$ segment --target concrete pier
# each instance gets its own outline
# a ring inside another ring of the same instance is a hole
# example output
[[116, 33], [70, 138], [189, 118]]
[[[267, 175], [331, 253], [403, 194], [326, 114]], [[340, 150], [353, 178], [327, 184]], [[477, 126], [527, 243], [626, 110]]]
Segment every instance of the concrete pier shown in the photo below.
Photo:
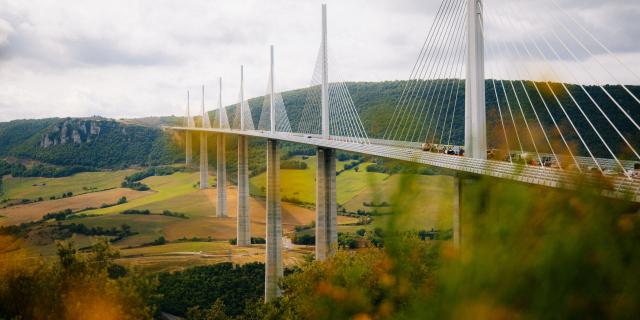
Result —
[[208, 157], [207, 138], [207, 134], [201, 131], [200, 136], [200, 189], [206, 189], [208, 186]]
[[216, 175], [217, 182], [216, 184], [217, 188], [217, 194], [216, 217], [220, 218], [227, 216], [226, 195], [226, 168], [225, 145], [225, 138], [224, 134], [217, 134], [217, 177]]
[[282, 294], [278, 284], [279, 279], [283, 276], [282, 253], [282, 236], [281, 213], [280, 185], [279, 174], [279, 159], [278, 144], [277, 140], [268, 140], [267, 151], [267, 188], [266, 213], [267, 217], [266, 240], [265, 290], [265, 301], [270, 302]]
[[337, 214], [336, 191], [336, 154], [335, 149], [321, 148], [317, 148], [317, 155], [316, 199], [316, 253], [315, 251], [316, 259], [322, 261], [334, 254], [337, 246]]
[[249, 184], [248, 161], [248, 138], [245, 136], [238, 136], [238, 178], [237, 182], [238, 190], [237, 217], [237, 246], [247, 246], [251, 244], [250, 216], [249, 213]]
[[186, 138], [185, 145], [185, 164], [189, 167], [192, 163], [192, 135], [190, 131], [185, 131], [185, 140]]

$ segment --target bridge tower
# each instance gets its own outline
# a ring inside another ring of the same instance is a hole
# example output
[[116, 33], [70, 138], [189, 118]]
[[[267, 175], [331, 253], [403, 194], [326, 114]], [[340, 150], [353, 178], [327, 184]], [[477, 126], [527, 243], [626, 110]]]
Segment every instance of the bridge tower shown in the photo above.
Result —
[[[317, 147], [317, 154], [316, 200], [316, 250], [315, 254], [317, 260], [323, 260], [331, 256], [335, 251], [337, 244], [337, 215], [336, 192], [336, 149]], [[329, 96], [327, 42], [327, 19], [326, 4], [322, 4], [322, 11], [322, 92], [321, 96], [322, 110], [322, 135], [323, 139], [330, 139], [329, 124]]]
[[486, 136], [485, 76], [484, 69], [484, 46], [483, 23], [483, 9], [482, 0], [468, 0], [468, 14], [467, 19], [468, 33], [465, 92], [465, 156], [479, 159], [486, 159], [486, 151], [487, 147]]
[[[201, 132], [200, 135], [200, 189], [206, 189], [208, 186], [208, 159], [207, 136], [207, 132]], [[209, 120], [205, 110], [204, 93], [204, 84], [202, 87], [202, 128], [210, 128]]]
[[270, 96], [270, 130], [272, 134], [275, 133], [275, 124], [276, 120], [275, 113], [275, 101], [274, 94], [275, 90], [274, 77], [274, 47], [272, 44], [270, 47], [270, 81], [271, 85], [269, 94]]
[[[265, 276], [265, 301], [269, 302], [281, 295], [281, 291], [278, 285], [278, 281], [283, 275], [282, 250], [281, 198], [280, 197], [280, 181], [279, 172], [280, 168], [278, 146], [278, 141], [273, 139], [269, 139], [267, 147], [267, 208], [266, 253]], [[270, 128], [271, 134], [275, 132], [274, 66], [273, 45], [270, 48], [271, 83], [270, 96]]]
[[[190, 131], [185, 131], [185, 162], [186, 166], [190, 166], [192, 163], [192, 135]], [[192, 122], [190, 114], [190, 104], [189, 106], [190, 100], [189, 91], [187, 91], [187, 103], [186, 116], [184, 125], [187, 127], [191, 127], [191, 122]]]
[[327, 35], [327, 17], [326, 4], [322, 4], [322, 40], [321, 44], [322, 60], [322, 73], [321, 96], [321, 134], [323, 139], [330, 139], [329, 110], [329, 93], [328, 70], [328, 58]]
[[[225, 135], [220, 132], [217, 136], [217, 171], [216, 182], [217, 194], [216, 217], [221, 218], [227, 216], [226, 201], [226, 168], [225, 145]], [[220, 76], [219, 81], [219, 100], [218, 104], [220, 111], [223, 107], [222, 102], [222, 79]], [[219, 124], [222, 129], [223, 122], [221, 115], [219, 119], [220, 123]]]
[[[248, 137], [243, 135], [238, 135], [238, 180], [237, 185], [238, 189], [237, 208], [237, 246], [249, 246], [251, 243], [250, 218], [249, 211], [249, 185], [248, 162]], [[243, 70], [243, 65], [240, 68], [241, 81], [240, 96], [240, 105], [244, 103]]]

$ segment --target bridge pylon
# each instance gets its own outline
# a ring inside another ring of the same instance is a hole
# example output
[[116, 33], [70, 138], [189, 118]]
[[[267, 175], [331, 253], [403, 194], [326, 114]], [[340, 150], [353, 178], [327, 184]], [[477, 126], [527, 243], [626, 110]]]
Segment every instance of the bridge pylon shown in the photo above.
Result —
[[483, 13], [483, 9], [482, 0], [467, 0], [467, 23], [468, 33], [465, 91], [465, 156], [480, 159], [486, 159], [487, 142], [486, 141], [486, 112], [485, 89], [484, 54]]
[[[192, 135], [190, 131], [185, 131], [185, 162], [186, 166], [191, 166], [192, 162]], [[186, 115], [184, 123], [184, 126], [188, 128], [191, 127], [192, 120], [190, 114], [190, 104], [189, 106], [190, 100], [189, 91], [187, 91], [187, 102]]]
[[[208, 152], [207, 139], [208, 137], [206, 132], [201, 132], [200, 135], [200, 189], [206, 189], [208, 186]], [[204, 95], [204, 86], [202, 86], [202, 128], [210, 128], [208, 117], [205, 110]]]
[[[249, 207], [249, 184], [248, 161], [248, 138], [242, 135], [238, 135], [238, 176], [237, 187], [238, 191], [237, 200], [237, 233], [236, 242], [237, 246], [249, 246], [251, 243], [250, 218]], [[240, 103], [242, 105], [244, 101], [243, 70], [243, 65], [240, 69], [241, 78]]]
[[327, 15], [326, 4], [322, 4], [322, 40], [321, 44], [322, 64], [321, 100], [321, 134], [324, 139], [330, 139], [329, 98], [328, 64], [327, 30]]
[[[217, 148], [217, 167], [216, 186], [217, 194], [216, 213], [216, 217], [221, 218], [227, 216], [227, 209], [226, 202], [227, 198], [226, 193], [226, 172], [225, 141], [225, 135], [222, 133], [218, 133], [216, 146]], [[222, 111], [222, 78], [219, 78], [219, 88], [220, 92], [219, 97], [219, 107]]]
[[[336, 191], [336, 149], [317, 147], [316, 205], [316, 236], [315, 255], [317, 260], [324, 260], [333, 255], [337, 246], [337, 214]], [[321, 107], [322, 111], [322, 135], [324, 139], [330, 139], [329, 114], [329, 94], [328, 71], [327, 24], [327, 15], [326, 4], [322, 4], [322, 43], [321, 47], [322, 61]]]
[[280, 158], [278, 148], [278, 140], [269, 139], [267, 145], [267, 160], [266, 217], [267, 226], [266, 231], [266, 252], [265, 275], [265, 302], [270, 302], [281, 295], [281, 291], [278, 284], [279, 280], [283, 275], [282, 252], [282, 234], [281, 211], [280, 184]]

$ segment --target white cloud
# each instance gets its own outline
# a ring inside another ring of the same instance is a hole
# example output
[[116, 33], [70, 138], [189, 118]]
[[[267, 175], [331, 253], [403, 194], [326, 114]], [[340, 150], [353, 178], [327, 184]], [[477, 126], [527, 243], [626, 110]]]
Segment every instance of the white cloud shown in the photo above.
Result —
[[13, 32], [14, 31], [11, 25], [6, 21], [0, 18], [0, 48], [1, 48], [7, 45], [9, 37]]
[[[309, 84], [320, 39], [320, 1], [272, 0], [224, 0], [210, 1], [128, 0], [106, 1], [67, 0], [63, 4], [55, 0], [26, 1], [20, 0], [0, 0], [0, 121], [33, 117], [102, 115], [112, 117], [131, 117], [155, 115], [181, 114], [184, 110], [185, 90], [192, 89], [192, 104], [200, 105], [199, 85], [207, 85], [207, 107], [213, 108], [217, 99], [217, 77], [224, 76], [223, 100], [225, 104], [236, 103], [239, 87], [239, 66], [244, 63], [247, 96], [260, 96], [266, 90], [269, 44], [276, 45], [276, 87], [282, 90], [299, 88]], [[339, 73], [344, 80], [376, 81], [407, 78], [440, 2], [417, 0], [329, 0], [329, 37], [332, 56], [332, 75]], [[601, 1], [559, 0], [566, 8], [633, 67], [637, 67], [640, 45], [636, 40], [640, 34], [639, 25], [640, 5], [634, 0]], [[533, 14], [546, 14], [538, 1], [528, 0], [522, 4]], [[502, 6], [506, 0], [486, 0], [487, 10]], [[515, 33], [505, 27], [496, 29], [507, 39]], [[603, 58], [603, 62], [614, 67], [615, 61]]]

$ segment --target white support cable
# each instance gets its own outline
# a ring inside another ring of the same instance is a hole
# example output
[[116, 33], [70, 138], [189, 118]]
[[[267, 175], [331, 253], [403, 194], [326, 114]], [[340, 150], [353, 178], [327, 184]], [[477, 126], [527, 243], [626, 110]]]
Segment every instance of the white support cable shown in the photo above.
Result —
[[347, 123], [349, 124], [354, 137], [357, 143], [363, 143], [366, 136], [360, 129], [362, 125], [361, 121], [356, 111], [346, 85], [346, 83], [342, 82], [338, 84], [339, 92], [345, 104], [344, 108], [347, 119]]
[[315, 99], [310, 106], [308, 115], [309, 119], [309, 132], [315, 134], [321, 134], [321, 119], [320, 115], [321, 107], [321, 86], [317, 84], [314, 88], [312, 99], [313, 98]]
[[[532, 81], [537, 93], [543, 104], [561, 138], [563, 142], [567, 149], [567, 151], [575, 163], [577, 168], [581, 170], [580, 166], [559, 126], [544, 97], [536, 82]], [[523, 47], [529, 59], [534, 60], [533, 55], [530, 50], [528, 46], [521, 38], [518, 38], [521, 46]], [[517, 27], [521, 32], [521, 27], [516, 25], [512, 20], [511, 16], [508, 15], [507, 21], [511, 27], [515, 29]], [[547, 81], [547, 86], [553, 95], [559, 105], [561, 106], [560, 100], [556, 97], [548, 82]], [[533, 78], [528, 68], [526, 66], [525, 69], [531, 78]], [[517, 50], [519, 56], [520, 52], [521, 51]], [[560, 162], [558, 160], [559, 166], [561, 166]]]
[[[451, 122], [449, 130], [448, 140], [447, 141], [447, 145], [451, 145], [452, 128], [455, 121], [455, 112], [457, 108], [457, 104], [459, 93], [460, 92], [456, 91], [456, 97], [452, 114]], [[459, 80], [460, 83], [462, 83], [462, 80]], [[457, 91], [459, 89], [458, 87]]]
[[344, 138], [348, 138], [352, 136], [349, 126], [345, 125], [345, 115], [344, 106], [340, 96], [337, 90], [337, 83], [330, 83], [329, 86], [330, 97], [329, 104], [329, 108], [333, 115], [330, 118], [331, 122], [336, 129], [334, 132], [334, 136], [340, 136]]
[[314, 85], [309, 87], [307, 96], [303, 111], [300, 120], [300, 129], [301, 133], [316, 133], [315, 122], [314, 114], [318, 114], [319, 105], [316, 106], [316, 101], [319, 100], [316, 96], [316, 90], [318, 86]]
[[[444, 66], [451, 56], [450, 51], [452, 47], [451, 44], [455, 42], [451, 40], [455, 33], [450, 30], [456, 29], [458, 31], [463, 28], [456, 28], [458, 22], [463, 19], [456, 19], [455, 14], [451, 19], [456, 25], [450, 25], [445, 31], [446, 37], [442, 40], [447, 44], [435, 54], [435, 60], [439, 63], [429, 71], [428, 80], [425, 81], [425, 85], [420, 88], [417, 96], [422, 98], [422, 102], [417, 98], [412, 101], [411, 112], [413, 116], [410, 113], [411, 120], [410, 124], [414, 124], [413, 131], [410, 128], [401, 139], [404, 141], [414, 141], [417, 132], [419, 138], [422, 134], [423, 129], [426, 125], [426, 118], [423, 121], [423, 114], [427, 105], [425, 116], [428, 117], [434, 107], [433, 100], [438, 90], [438, 100], [442, 85], [442, 79], [448, 66]], [[426, 96], [423, 92], [427, 89]], [[419, 127], [421, 131], [417, 131]], [[414, 110], [415, 105], [415, 114]]]
[[[600, 172], [604, 174], [604, 171], [589, 147], [566, 111], [564, 107], [548, 82], [546, 83], [550, 91], [553, 93], [554, 97], [560, 106], [567, 119], [570, 123], [580, 140], [592, 159], [594, 163]], [[534, 45], [534, 46], [540, 55], [550, 68], [550, 69], [554, 74], [556, 78], [560, 79], [559, 75], [554, 70], [546, 55], [545, 55], [536, 41], [530, 37], [528, 37]], [[593, 125], [577, 102], [573, 95], [563, 82], [559, 83], [567, 93], [573, 102], [577, 107], [593, 128]], [[553, 50], [558, 60], [559, 56], [545, 38], [541, 38], [546, 42], [548, 47]], [[599, 133], [594, 129], [594, 130], [599, 136]]]
[[[640, 126], [628, 113], [618, 102], [603, 85], [601, 81], [598, 80], [589, 69], [583, 66], [584, 69], [591, 78], [609, 98], [618, 108], [632, 123], [640, 131]], [[585, 52], [599, 64], [601, 68], [605, 70], [609, 75], [612, 75], [610, 71], [606, 68], [604, 66], [588, 47], [585, 46], [582, 41], [577, 38], [574, 33], [565, 26], [560, 19], [555, 19], [561, 26], [570, 36]], [[640, 102], [637, 97], [630, 92], [626, 86], [619, 83], [639, 104]], [[572, 52], [572, 56], [576, 59], [575, 55]], [[614, 78], [614, 80], [618, 81], [617, 78]], [[554, 18], [553, 15], [550, 17]]]
[[361, 143], [369, 144], [369, 139], [363, 124], [358, 114], [355, 106], [352, 99], [347, 86], [343, 81], [340, 85], [343, 87], [343, 94], [347, 102], [347, 106], [348, 106], [347, 110], [355, 120], [353, 123], [355, 127], [355, 131], [358, 132], [358, 137], [362, 140]]
[[353, 124], [348, 122], [348, 114], [346, 108], [346, 103], [342, 94], [339, 83], [334, 83], [332, 87], [336, 100], [334, 105], [330, 105], [330, 107], [334, 107], [339, 115], [338, 119], [337, 121], [340, 127], [344, 127], [343, 130], [342, 136], [353, 138], [357, 141], [357, 135], [353, 129]]
[[[522, 116], [524, 122], [535, 152], [538, 158], [539, 163], [542, 167], [542, 159], [541, 157], [530, 127], [523, 109], [522, 104], [518, 95], [515, 87], [513, 82], [517, 80], [510, 80], [509, 83], [516, 100], [518, 106]], [[507, 78], [517, 79], [517, 77], [512, 77], [509, 71], [510, 69], [506, 67], [506, 74]], [[507, 60], [505, 55], [503, 53], [502, 59]], [[506, 46], [503, 45], [503, 50], [506, 50]], [[528, 98], [528, 93], [527, 96]]]
[[[613, 123], [600, 106], [582, 84], [577, 84], [584, 92], [590, 100], [603, 115], [616, 132], [620, 135], [623, 140], [629, 147], [640, 160], [640, 156], [635, 150], [629, 143], [619, 130]], [[619, 165], [621, 169], [630, 180], [631, 178], [630, 173], [626, 171], [625, 167], [617, 157], [608, 144], [579, 105], [578, 104], [578, 108], [597, 135], [600, 139], [603, 144], [615, 160]], [[552, 29], [552, 32], [557, 39], [568, 52], [573, 56], [573, 54], [570, 49], [566, 47], [563, 41], [558, 37], [556, 33]], [[554, 53], [560, 61], [560, 57], [555, 49], [550, 44], [546, 38], [542, 38], [545, 42]], [[578, 83], [577, 79], [575, 75], [564, 63], [561, 59], [563, 65], [576, 82]], [[576, 102], [574, 98], [574, 102], [577, 106], [577, 100]]]
[[[468, 51], [467, 50], [467, 42], [465, 41], [462, 48], [462, 53], [460, 54], [456, 63], [458, 66], [458, 70], [452, 75], [453, 83], [456, 87], [455, 92], [457, 94], [462, 76], [462, 72], [464, 64], [462, 60], [465, 56], [464, 52]], [[454, 91], [452, 86], [450, 94], [448, 99], [447, 106], [445, 113], [445, 117], [443, 122], [442, 129], [439, 142], [441, 144], [445, 129], [451, 103], [452, 98]], [[431, 143], [434, 143], [437, 129], [437, 125], [433, 136]], [[454, 107], [455, 109], [455, 102]]]
[[[428, 67], [433, 65], [434, 61], [438, 61], [442, 51], [440, 48], [435, 49], [437, 45], [432, 45], [430, 51], [427, 55], [427, 59], [428, 59], [419, 72], [418, 80], [412, 89], [409, 101], [406, 101], [402, 104], [403, 108], [399, 118], [392, 122], [395, 126], [395, 130], [392, 131], [392, 135], [388, 139], [393, 140], [397, 140], [398, 133], [402, 136], [400, 129], [404, 129], [407, 125], [406, 122], [408, 119], [406, 115], [408, 113], [410, 118], [414, 106], [417, 99], [421, 98], [426, 86], [430, 86], [433, 84], [428, 80], [421, 80], [424, 79], [431, 79], [432, 72], [436, 69]], [[441, 44], [449, 33], [440, 32], [441, 26], [446, 25], [443, 23], [436, 25], [436, 44]], [[445, 18], [449, 21], [456, 15], [451, 16], [448, 14], [457, 10], [449, 10]], [[433, 53], [433, 50], [438, 50], [437, 53]], [[427, 78], [423, 77], [427, 72]], [[417, 88], [418, 94], [415, 93]]]
[[321, 115], [322, 107], [322, 82], [323, 54], [323, 48], [322, 43], [319, 47], [316, 63], [312, 77], [312, 84], [314, 85], [311, 98], [309, 111], [308, 115], [309, 119], [309, 132], [315, 134], [322, 134], [322, 119]]
[[460, 86], [462, 82], [461, 80], [462, 76], [462, 72], [463, 64], [460, 64], [459, 71], [455, 79], [455, 83], [456, 89], [452, 92], [454, 96], [453, 106], [450, 101], [448, 102], [447, 109], [445, 113], [445, 118], [443, 123], [442, 130], [440, 135], [439, 144], [442, 144], [445, 135], [445, 131], [447, 126], [447, 121], [449, 113], [449, 108], [452, 106], [453, 110], [452, 111], [452, 116], [450, 120], [451, 124], [453, 124], [454, 118], [455, 109], [457, 106], [458, 95]]
[[[458, 16], [454, 15], [449, 19], [448, 24], [443, 35], [444, 48], [440, 48], [434, 55], [435, 57], [433, 63], [438, 62], [437, 66], [430, 69], [427, 79], [432, 79], [430, 80], [426, 80], [424, 86], [418, 87], [418, 95], [414, 95], [409, 111], [410, 120], [409, 124], [415, 123], [414, 119], [411, 115], [417, 115], [417, 124], [413, 129], [413, 133], [411, 133], [411, 127], [405, 134], [400, 136], [404, 141], [410, 140], [414, 140], [415, 132], [419, 125], [421, 131], [418, 136], [420, 136], [424, 126], [425, 125], [421, 125], [423, 119], [422, 115], [424, 111], [426, 100], [422, 100], [422, 103], [419, 102], [419, 97], [423, 97], [424, 91], [427, 87], [429, 88], [426, 96], [429, 100], [427, 112], [427, 117], [431, 110], [433, 98], [435, 94], [435, 86], [442, 87], [438, 80], [442, 75], [445, 70], [442, 62], [446, 61], [448, 55], [450, 51], [452, 42], [451, 40], [455, 33], [462, 31], [463, 28], [459, 28], [460, 22], [464, 22], [464, 11]], [[407, 124], [400, 124], [401, 127], [405, 127]], [[438, 78], [431, 78], [432, 74]], [[457, 32], [451, 32], [455, 28]]]
[[[353, 138], [356, 143], [368, 143], [368, 137], [363, 126], [352, 98], [345, 82], [340, 80], [342, 77], [339, 68], [334, 67], [332, 73], [338, 81], [333, 83], [334, 91], [338, 99], [335, 101], [340, 104], [342, 116], [341, 120], [345, 123], [348, 129], [346, 132], [351, 132]], [[335, 66], [339, 64], [331, 62]], [[329, 55], [333, 57], [336, 55]]]
[[512, 156], [511, 153], [511, 149], [506, 129], [504, 122], [503, 115], [501, 109], [499, 98], [497, 91], [495, 79], [491, 79], [498, 109], [499, 113], [500, 120], [503, 131], [509, 159], [509, 162], [513, 162]]
[[[499, 114], [501, 126], [502, 126], [507, 151], [509, 162], [513, 163], [512, 152], [510, 145], [504, 120], [500, 103], [500, 101], [497, 90], [495, 78], [497, 77], [497, 73], [491, 67], [491, 65], [487, 65], [487, 69], [489, 69], [489, 73], [493, 75], [491, 81], [496, 99], [496, 102]], [[497, 56], [492, 58], [497, 59]]]
[[[514, 132], [516, 136], [520, 150], [521, 153], [524, 153], [522, 142], [520, 138], [515, 120], [515, 118], [513, 115], [511, 104], [505, 88], [504, 81], [505, 80], [501, 79], [499, 80], [504, 97], [507, 104], [507, 108], [509, 112], [511, 119], [512, 124], [514, 128]], [[494, 55], [491, 49], [491, 46], [487, 46], [491, 52], [492, 55]], [[499, 67], [500, 71], [503, 69]]]
[[454, 102], [453, 103], [453, 110], [451, 113], [451, 123], [449, 126], [449, 135], [447, 138], [447, 145], [450, 146], [451, 144], [451, 134], [453, 131], [453, 124], [455, 123], [456, 117], [456, 110], [458, 107], [458, 97], [460, 94], [460, 88], [462, 85], [462, 79], [457, 80], [456, 89], [456, 98]]
[[[603, 110], [590, 93], [586, 89], [583, 84], [578, 84], [592, 102], [605, 118], [607, 121], [618, 134], [638, 159], [640, 159], [640, 155], [617, 127]], [[582, 68], [586, 70], [587, 74], [593, 79], [591, 80], [597, 81], [590, 71], [581, 64], [580, 65], [579, 60], [575, 54], [558, 35], [555, 31], [551, 30], [554, 36], [571, 56]], [[609, 92], [600, 85], [599, 86], [605, 93], [616, 105], [631, 121], [639, 130], [640, 127], [628, 114], [609, 93]], [[575, 75], [567, 68], [576, 82], [577, 84], [577, 79]], [[624, 167], [621, 163], [622, 170], [624, 171]]]
[[[568, 114], [557, 96], [553, 90], [549, 82], [546, 82], [547, 86], [560, 106], [563, 112], [581, 141], [583, 145], [595, 163], [599, 171], [603, 173], [603, 170], [587, 144]], [[551, 64], [545, 54], [543, 53], [538, 44], [535, 40], [531, 39], [531, 40], [538, 52], [543, 58], [550, 68], [550, 70], [554, 73], [555, 77], [559, 78], [558, 74], [554, 71]], [[575, 99], [571, 93], [565, 85], [562, 82], [561, 85], [571, 98], [574, 103], [581, 110]], [[577, 167], [580, 168], [580, 166]]]
[[[312, 134], [316, 133], [316, 122], [315, 115], [319, 114], [320, 104], [319, 105], [320, 97], [316, 97], [316, 87], [318, 87], [321, 81], [320, 76], [322, 65], [322, 46], [320, 46], [318, 50], [309, 88], [307, 90], [307, 95], [303, 109], [303, 111], [298, 124], [298, 130], [305, 134], [311, 133]], [[316, 111], [316, 102], [318, 103]]]
[[[640, 77], [630, 68], [616, 55], [587, 29], [572, 16], [567, 13], [553, 0], [551, 0], [552, 4], [561, 12], [566, 16], [586, 34], [620, 64], [624, 68], [640, 82]], [[635, 99], [637, 103], [640, 103], [640, 99], [628, 89], [626, 85], [625, 85], [606, 68], [598, 61], [596, 56], [592, 54], [592, 55], [609, 75], [621, 85], [630, 96]]]
[[275, 94], [276, 104], [276, 114], [277, 118], [276, 125], [280, 125], [278, 131], [291, 133], [292, 131], [286, 108], [282, 94], [278, 92]]
[[[545, 139], [549, 147], [551, 152], [556, 160], [559, 166], [560, 162], [552, 145], [540, 118], [536, 110], [529, 94], [523, 81], [519, 80], [522, 88], [526, 95], [528, 101], [530, 105], [542, 132]], [[511, 46], [512, 52], [514, 52], [518, 58], [523, 59], [519, 51], [515, 45], [511, 42]], [[506, 26], [501, 16], [500, 21], [501, 25]], [[508, 49], [505, 41], [502, 41], [504, 48]], [[515, 64], [521, 67], [522, 65], [520, 62]], [[530, 73], [524, 68], [521, 69], [525, 69], [526, 73], [530, 76]], [[517, 78], [523, 79], [519, 74]], [[545, 105], [546, 108], [546, 102]]]
[[340, 134], [341, 136], [351, 138], [357, 140], [357, 135], [353, 129], [353, 125], [349, 122], [348, 116], [346, 102], [342, 94], [341, 89], [339, 83], [332, 83], [332, 93], [334, 96], [334, 103], [329, 106], [337, 111], [334, 112], [339, 115], [336, 120], [342, 130]]
[[[447, 69], [446, 73], [448, 78], [446, 81], [447, 82], [445, 91], [442, 97], [443, 104], [450, 84], [453, 78], [451, 74], [452, 67], [456, 65], [452, 63], [457, 59], [460, 64], [460, 57], [464, 56], [466, 45], [466, 41], [464, 41], [464, 37], [460, 36], [457, 43], [453, 46], [458, 48], [457, 55], [455, 51], [448, 55], [449, 57], [447, 61], [448, 63]], [[430, 117], [429, 124], [425, 136], [425, 140], [428, 140], [429, 133], [430, 133], [433, 120], [433, 116], [435, 115], [435, 107]], [[439, 106], [440, 96], [440, 89], [439, 87], [438, 97], [436, 100], [435, 106]], [[466, 30], [466, 19], [460, 19], [464, 21], [462, 28], [459, 28], [459, 30]], [[437, 129], [437, 125], [435, 130], [434, 128], [434, 136]], [[463, 18], [466, 14], [466, 12], [463, 12]], [[440, 106], [440, 113], [442, 110], [442, 106]], [[422, 134], [422, 129], [420, 132], [420, 137]], [[439, 113], [438, 118], [439, 122], [440, 115]], [[444, 82], [444, 79], [440, 80]], [[411, 140], [413, 142], [413, 136]], [[464, 33], [460, 34], [463, 35]]]
[[[436, 108], [434, 108], [429, 120], [429, 125], [422, 141], [428, 142], [433, 120], [435, 118], [437, 119], [436, 123], [436, 127], [434, 128], [433, 139], [435, 139], [435, 135], [437, 131], [443, 108], [444, 110], [444, 100], [446, 99], [447, 95], [451, 96], [451, 93], [448, 94], [448, 92], [453, 91], [453, 86], [452, 84], [453, 80], [453, 76], [451, 79], [443, 80], [441, 81], [446, 81], [445, 90], [442, 96], [442, 100], [439, 96], [434, 106], [436, 106], [438, 110], [438, 115], [439, 116], [435, 117]], [[422, 129], [420, 133], [422, 135]], [[412, 142], [415, 139], [411, 139]]]
[[[451, 3], [451, 0], [445, 0], [441, 2], [439, 7], [434, 17], [435, 17], [429, 30], [419, 54], [418, 58], [414, 64], [410, 74], [408, 80], [403, 87], [403, 90], [399, 99], [398, 104], [402, 101], [407, 89], [408, 85], [410, 84], [417, 66], [421, 63], [425, 53], [425, 49], [428, 48], [427, 44], [430, 40], [431, 35], [434, 30], [434, 27], [438, 20], [445, 3]], [[398, 109], [398, 105], [397, 105], [387, 126], [383, 135], [384, 140], [387, 136], [387, 132], [394, 122], [395, 116]]]
[[351, 131], [350, 133], [351, 127], [346, 124], [346, 118], [345, 105], [339, 92], [338, 91], [337, 83], [333, 83], [330, 87], [332, 90], [331, 94], [333, 95], [333, 103], [330, 102], [330, 108], [333, 112], [334, 116], [331, 119], [337, 129], [335, 135], [340, 136], [350, 142], [354, 135]]
[[[432, 42], [442, 35], [438, 32], [443, 24], [441, 22], [453, 11], [449, 10], [454, 1], [446, 0], [442, 2], [448, 1], [447, 6], [443, 11], [436, 15], [425, 42], [429, 41], [427, 45], [428, 50], [421, 57], [419, 56], [416, 62], [418, 65], [417, 72], [414, 74], [415, 78], [412, 82], [411, 75], [407, 82], [403, 93], [405, 92], [409, 85], [411, 94], [415, 94], [414, 87], [421, 82], [424, 66], [430, 62], [432, 58], [432, 52], [436, 46]], [[407, 95], [403, 94], [399, 99], [390, 122], [385, 131], [383, 139], [394, 140], [391, 136], [398, 127], [397, 123], [403, 120], [400, 115], [404, 115], [404, 111], [408, 105], [406, 104]], [[391, 132], [388, 131], [391, 127]]]
[[[510, 68], [506, 67], [505, 70], [505, 74], [507, 78], [513, 78], [514, 80], [509, 80], [508, 82], [511, 88], [517, 104], [521, 113], [523, 122], [524, 122], [535, 152], [537, 157], [538, 157], [539, 165], [542, 165], [542, 159], [538, 150], [536, 143], [529, 125], [521, 102], [516, 89], [513, 83], [518, 77], [512, 77], [510, 71], [509, 73]], [[506, 56], [503, 54], [500, 60], [507, 60]], [[505, 46], [503, 42], [502, 45], [503, 51], [507, 51]], [[499, 47], [495, 52], [500, 52]], [[490, 49], [491, 51], [491, 46], [488, 46]], [[533, 107], [532, 103], [531, 105], [532, 109]], [[530, 104], [532, 102], [529, 100]], [[505, 97], [508, 99], [508, 96]], [[528, 98], [528, 92], [527, 95]]]
[[[448, 107], [450, 102], [453, 90], [454, 85], [453, 84], [454, 80], [452, 76], [451, 79], [447, 80], [447, 85], [445, 91], [445, 92], [442, 103], [438, 109], [438, 115], [436, 118], [436, 125], [434, 129], [431, 141], [432, 144], [435, 139], [435, 135], [437, 134], [438, 128], [439, 127], [443, 109], [445, 109], [445, 104], [444, 100], [446, 99], [447, 93], [448, 91], [448, 96], [449, 96], [447, 104], [446, 102], [447, 110], [448, 112]], [[424, 141], [426, 142], [429, 141], [429, 134], [430, 130], [428, 130], [425, 137]]]
[[245, 105], [244, 109], [245, 130], [255, 130], [255, 127], [253, 122], [253, 118], [250, 106], [248, 100], [244, 100]]
[[[429, 122], [425, 136], [425, 139], [428, 139], [436, 109], [439, 104], [441, 96], [442, 83], [445, 78], [449, 80], [451, 71], [452, 63], [456, 57], [456, 50], [459, 50], [457, 55], [464, 55], [464, 48], [466, 48], [466, 43], [464, 35], [467, 27], [467, 19], [463, 18], [466, 16], [466, 10], [464, 10], [455, 27], [457, 33], [454, 37], [458, 43], [450, 42], [455, 44], [446, 52], [447, 60], [444, 61], [447, 65], [445, 72], [446, 76], [439, 76], [440, 86], [438, 90], [436, 101], [433, 108], [429, 107], [426, 117], [430, 117]], [[422, 136], [423, 129], [422, 127], [418, 136]], [[443, 101], [446, 94], [446, 89], [442, 97]], [[446, 86], [450, 85], [448, 80]], [[461, 21], [462, 26], [458, 25]], [[428, 101], [431, 105], [432, 100]], [[412, 137], [411, 142], [415, 139]]]

